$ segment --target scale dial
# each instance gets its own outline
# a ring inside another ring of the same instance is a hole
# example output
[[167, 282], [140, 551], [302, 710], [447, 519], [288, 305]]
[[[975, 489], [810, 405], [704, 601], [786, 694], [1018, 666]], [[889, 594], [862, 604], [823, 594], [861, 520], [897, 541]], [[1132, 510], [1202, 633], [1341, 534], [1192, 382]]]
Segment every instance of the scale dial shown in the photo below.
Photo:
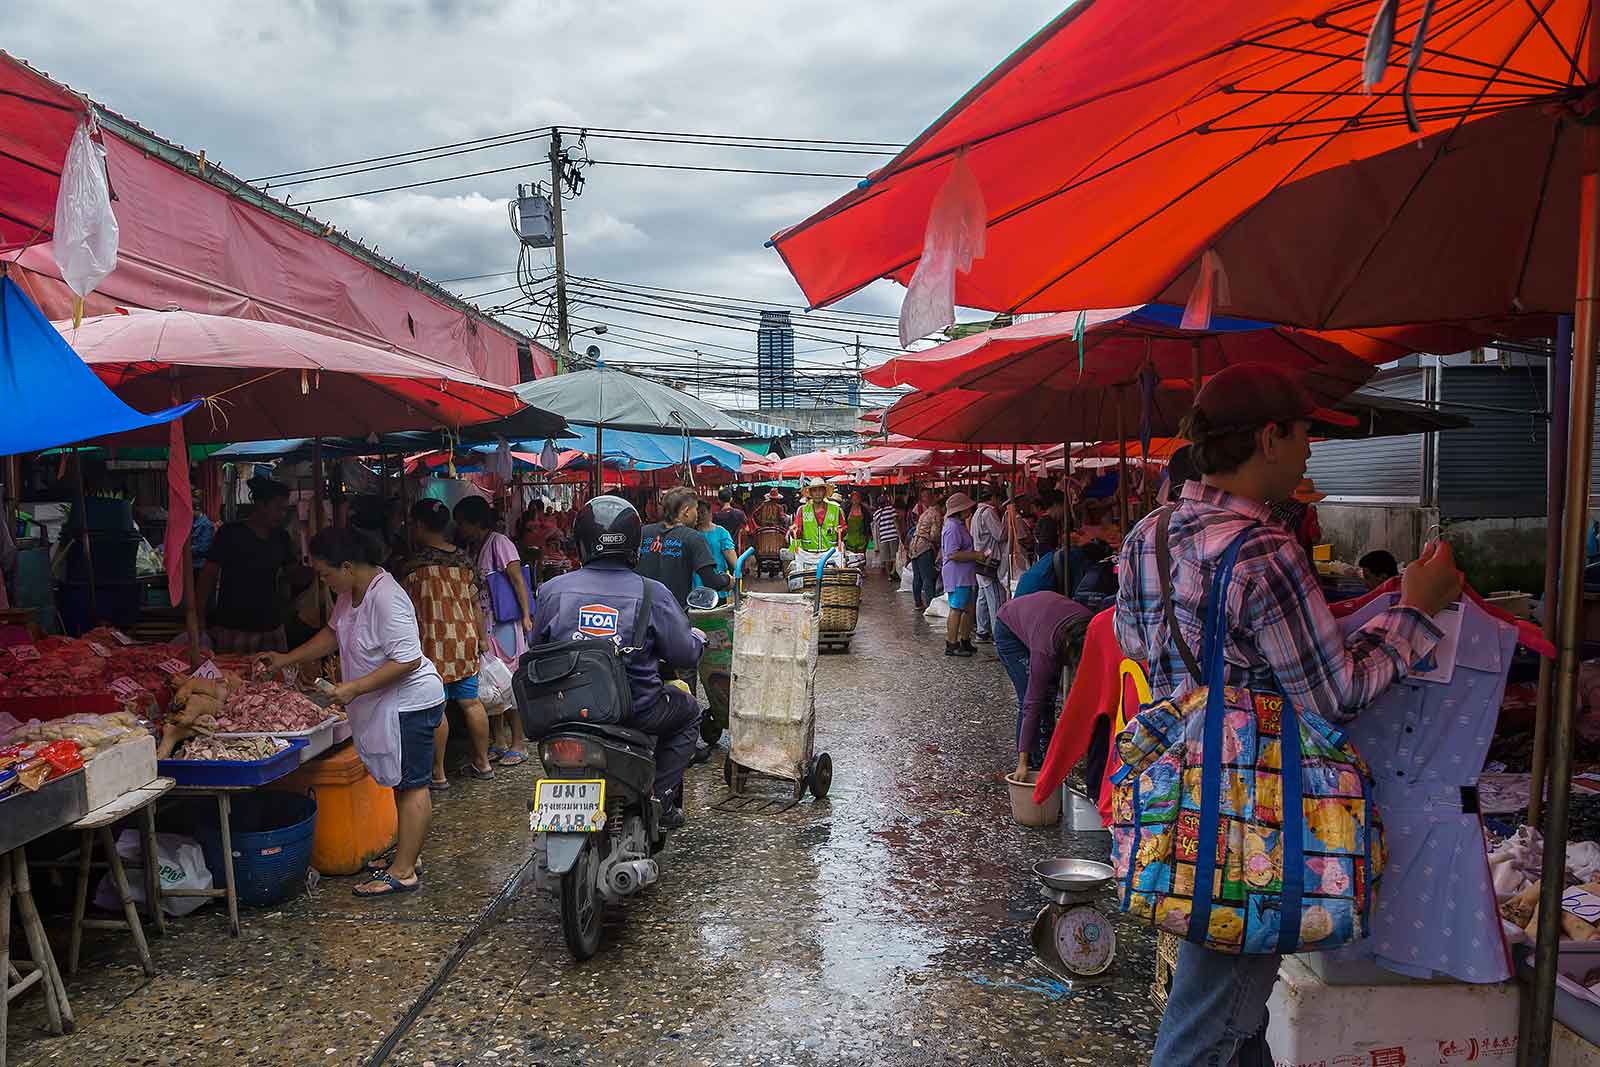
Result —
[[1077, 905], [1060, 910], [1054, 919], [1054, 942], [1057, 953], [1063, 964], [1074, 973], [1086, 977], [1100, 974], [1109, 967], [1115, 954], [1116, 940], [1111, 921], [1096, 908], [1088, 905]]

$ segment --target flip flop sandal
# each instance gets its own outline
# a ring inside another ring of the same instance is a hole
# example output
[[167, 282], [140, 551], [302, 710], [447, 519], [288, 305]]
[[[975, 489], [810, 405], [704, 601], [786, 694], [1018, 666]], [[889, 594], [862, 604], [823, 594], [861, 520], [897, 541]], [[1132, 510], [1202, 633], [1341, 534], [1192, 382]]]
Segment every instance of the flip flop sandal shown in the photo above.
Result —
[[[355, 887], [352, 891], [353, 896], [360, 898], [380, 897], [410, 893], [420, 888], [420, 875], [409, 885], [402, 882], [385, 872], [374, 876], [360, 886]], [[382, 889], [363, 893], [363, 887], [382, 884]]]
[[[393, 854], [392, 850], [386, 855], [370, 860], [365, 869], [369, 875], [381, 874], [387, 871], [391, 863]], [[414, 866], [415, 872], [419, 877], [423, 872], [423, 863], [420, 856]]]
[[513, 749], [505, 751], [498, 761], [498, 765], [504, 767], [510, 767], [519, 765], [527, 761], [527, 757], [523, 752]]
[[447, 780], [430, 780], [428, 787], [430, 791], [437, 792], [442, 792], [450, 789], [451, 783]]
[[487, 756], [490, 762], [494, 762], [506, 753], [508, 750], [500, 747], [491, 745], [487, 750]]
[[457, 772], [458, 776], [464, 776], [473, 779], [483, 781], [492, 781], [496, 777], [492, 768], [485, 770], [480, 770], [469, 763], [462, 768]]

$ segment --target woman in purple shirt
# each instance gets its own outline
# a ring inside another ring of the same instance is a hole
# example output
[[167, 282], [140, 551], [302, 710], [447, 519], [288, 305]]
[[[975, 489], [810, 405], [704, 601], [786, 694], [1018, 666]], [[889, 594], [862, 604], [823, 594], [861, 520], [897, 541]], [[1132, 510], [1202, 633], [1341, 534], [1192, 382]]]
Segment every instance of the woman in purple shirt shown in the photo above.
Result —
[[1018, 709], [1016, 778], [1025, 779], [1031, 766], [1041, 767], [1054, 728], [1061, 671], [1073, 642], [1082, 636], [1093, 613], [1087, 608], [1054, 591], [1040, 591], [1013, 598], [998, 610], [995, 640], [997, 653], [1017, 693]]
[[950, 609], [947, 619], [946, 656], [971, 658], [976, 652], [971, 640], [975, 618], [976, 563], [986, 557], [974, 550], [974, 542], [964, 520], [976, 503], [965, 492], [956, 492], [949, 497], [945, 506], [945, 520], [941, 535], [942, 577]]

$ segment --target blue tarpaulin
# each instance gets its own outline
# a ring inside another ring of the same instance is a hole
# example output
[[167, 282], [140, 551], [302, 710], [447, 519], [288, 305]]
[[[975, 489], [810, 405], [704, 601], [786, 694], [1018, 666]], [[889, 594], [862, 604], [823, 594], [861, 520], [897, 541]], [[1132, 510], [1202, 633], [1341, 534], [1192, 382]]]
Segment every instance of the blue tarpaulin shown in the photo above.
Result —
[[[619, 462], [636, 470], [655, 470], [682, 464], [685, 454], [685, 439], [683, 435], [646, 433], [605, 429], [603, 439], [606, 460]], [[713, 464], [736, 473], [742, 467], [743, 457], [735, 450], [692, 436], [687, 438], [689, 462], [693, 465]], [[559, 449], [580, 451], [593, 455], [596, 448], [596, 432], [592, 426], [570, 425], [568, 431], [571, 436], [556, 442]], [[538, 453], [543, 445], [542, 440], [515, 443], [516, 450]], [[492, 451], [496, 446], [479, 446], [479, 451]]]
[[195, 408], [199, 400], [146, 415], [128, 406], [103, 383], [9, 276], [0, 277], [0, 409], [7, 414], [0, 422], [0, 455], [13, 455], [165, 424]]

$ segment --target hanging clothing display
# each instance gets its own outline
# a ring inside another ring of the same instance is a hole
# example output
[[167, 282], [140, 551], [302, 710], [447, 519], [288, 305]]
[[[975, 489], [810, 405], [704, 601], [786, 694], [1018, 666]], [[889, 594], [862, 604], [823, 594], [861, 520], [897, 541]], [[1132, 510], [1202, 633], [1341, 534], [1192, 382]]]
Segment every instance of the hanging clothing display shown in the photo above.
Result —
[[[1507, 981], [1512, 973], [1484, 845], [1476, 786], [1492, 739], [1519, 630], [1467, 597], [1435, 618], [1445, 635], [1432, 654], [1378, 697], [1346, 727], [1348, 738], [1369, 764], [1376, 781], [1374, 797], [1382, 814], [1390, 859], [1377, 892], [1370, 938], [1329, 954], [1339, 961], [1369, 960], [1389, 970], [1416, 978], [1451, 977], [1476, 984]], [[1395, 592], [1365, 598], [1339, 620], [1347, 635], [1395, 603]]]

